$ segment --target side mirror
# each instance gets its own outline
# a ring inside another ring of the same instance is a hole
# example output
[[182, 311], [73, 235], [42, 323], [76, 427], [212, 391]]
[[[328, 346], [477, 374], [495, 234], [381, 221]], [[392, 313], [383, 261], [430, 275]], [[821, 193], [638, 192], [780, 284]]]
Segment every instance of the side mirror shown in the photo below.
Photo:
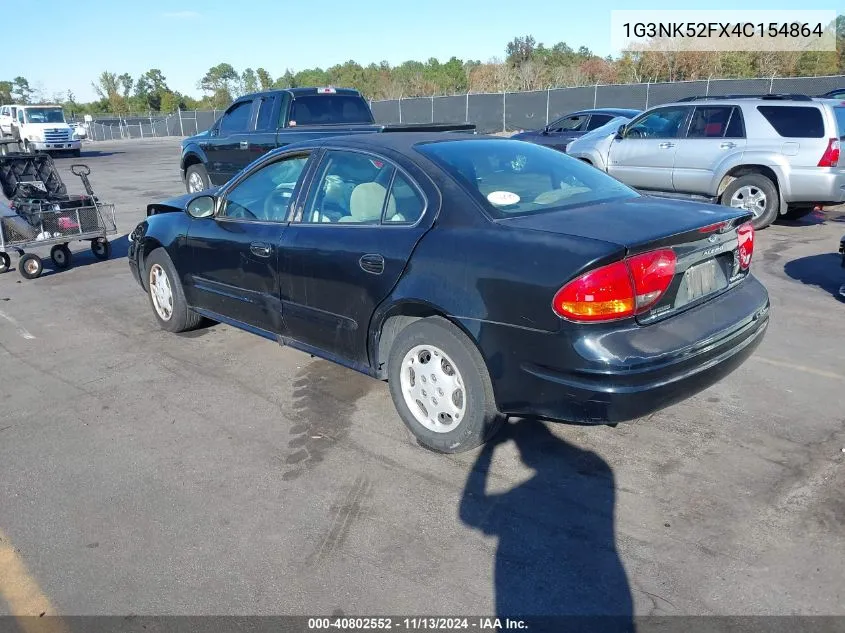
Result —
[[621, 124], [618, 129], [617, 128], [615, 139], [619, 140], [623, 139], [626, 129], [626, 124]]
[[215, 197], [208, 195], [204, 195], [193, 199], [187, 204], [186, 211], [192, 218], [205, 218], [210, 217], [214, 214], [215, 204]]

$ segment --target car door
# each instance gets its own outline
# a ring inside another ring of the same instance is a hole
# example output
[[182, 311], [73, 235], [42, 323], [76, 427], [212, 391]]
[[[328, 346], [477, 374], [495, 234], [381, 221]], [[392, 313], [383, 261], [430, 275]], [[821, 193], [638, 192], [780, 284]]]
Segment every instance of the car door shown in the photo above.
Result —
[[368, 328], [373, 311], [388, 295], [398, 281], [417, 242], [429, 227], [435, 210], [429, 209], [422, 188], [408, 172], [382, 156], [355, 150], [330, 149], [326, 151], [315, 171], [309, 193], [284, 235], [281, 256], [284, 260], [282, 286], [286, 329], [289, 336], [307, 349], [322, 350], [323, 355], [352, 366], [366, 366]]
[[10, 126], [11, 117], [10, 110], [10, 106], [2, 106], [0, 109], [0, 130], [5, 134], [10, 134], [11, 129]]
[[254, 127], [253, 106], [255, 101], [251, 98], [238, 100], [230, 106], [222, 116], [216, 126], [211, 129], [205, 150], [208, 161], [207, 170], [213, 185], [222, 185], [229, 181], [233, 176], [250, 162], [249, 141], [249, 135]]
[[287, 226], [288, 213], [299, 193], [309, 162], [309, 151], [274, 159], [249, 171], [219, 194], [213, 217], [192, 219], [187, 235], [190, 304], [213, 317], [233, 321], [259, 334], [272, 338], [283, 332], [283, 320], [278, 281], [279, 247]]
[[728, 105], [698, 105], [693, 111], [686, 135], [678, 140], [673, 169], [673, 186], [676, 191], [696, 194], [709, 195], [715, 172], [719, 171], [721, 163], [731, 156], [744, 151], [746, 143], [743, 118], [740, 108]]
[[608, 156], [608, 173], [622, 182], [635, 188], [668, 192], [673, 191], [672, 172], [678, 140], [684, 131], [692, 106], [668, 106], [658, 108], [642, 114], [627, 125], [623, 137], [615, 139], [611, 144]]
[[270, 151], [276, 147], [276, 140], [279, 117], [279, 102], [288, 94], [277, 95], [273, 94], [261, 96], [256, 99], [256, 120], [254, 132], [249, 135], [248, 142], [249, 160], [253, 160]]

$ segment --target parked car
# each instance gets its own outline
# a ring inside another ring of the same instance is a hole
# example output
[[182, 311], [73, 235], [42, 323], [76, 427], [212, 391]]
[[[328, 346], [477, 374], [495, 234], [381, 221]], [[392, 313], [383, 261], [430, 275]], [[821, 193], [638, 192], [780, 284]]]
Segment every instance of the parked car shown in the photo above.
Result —
[[460, 131], [475, 132], [476, 126], [472, 124], [425, 124], [377, 125], [368, 103], [356, 89], [303, 87], [281, 90], [275, 90], [246, 95], [234, 101], [208, 130], [186, 139], [181, 144], [181, 173], [187, 192], [197, 192], [212, 186], [222, 185], [255, 159], [272, 149], [296, 142], [326, 136], [345, 135], [365, 132], [426, 131]]
[[611, 121], [600, 127], [595, 129], [572, 141], [567, 148], [567, 154], [571, 156], [582, 160], [604, 171], [608, 169], [604, 161], [620, 125], [628, 123], [631, 118], [621, 117], [614, 117]]
[[[845, 269], [845, 235], [840, 239], [839, 252], [842, 258], [841, 266]], [[840, 297], [845, 298], [845, 283], [839, 288], [839, 293]]]
[[845, 99], [845, 88], [840, 88], [828, 92], [818, 96], [821, 98]]
[[724, 97], [693, 97], [649, 109], [619, 129], [605, 156], [606, 172], [642, 192], [654, 195], [697, 199], [745, 209], [753, 212], [755, 230], [766, 227], [779, 217], [797, 219], [812, 212], [816, 206], [834, 205], [845, 202], [845, 164], [840, 164], [840, 139], [845, 133], [845, 108], [838, 100], [816, 99], [803, 95], [773, 95], [757, 96], [735, 95]]
[[615, 117], [623, 117], [632, 118], [641, 112], [640, 110], [619, 108], [595, 108], [569, 113], [553, 121], [540, 130], [521, 131], [511, 137], [518, 140], [522, 140], [552, 147], [561, 151], [567, 151], [568, 144], [575, 139], [606, 124]]
[[767, 330], [769, 301], [765, 287], [750, 273], [755, 236], [747, 210], [642, 196], [606, 174], [550, 148], [511, 139], [455, 133], [399, 133], [338, 136], [307, 141], [269, 152], [220, 188], [147, 205], [147, 217], [131, 232], [128, 262], [136, 280], [147, 294], [157, 323], [170, 333], [196, 328], [206, 316], [386, 381], [400, 417], [423, 446], [442, 452], [466, 451], [488, 440], [508, 414], [594, 424], [632, 420], [686, 398], [726, 376], [752, 353]]

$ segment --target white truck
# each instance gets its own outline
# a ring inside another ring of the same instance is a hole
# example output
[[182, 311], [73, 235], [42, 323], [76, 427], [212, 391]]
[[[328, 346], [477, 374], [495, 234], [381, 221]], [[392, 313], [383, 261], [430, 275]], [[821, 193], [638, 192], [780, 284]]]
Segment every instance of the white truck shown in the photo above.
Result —
[[81, 155], [81, 140], [73, 128], [65, 120], [63, 109], [61, 105], [47, 105], [10, 104], [0, 106], [0, 137], [9, 136], [17, 141], [24, 152], [31, 153], [38, 151], [70, 151], [75, 156]]

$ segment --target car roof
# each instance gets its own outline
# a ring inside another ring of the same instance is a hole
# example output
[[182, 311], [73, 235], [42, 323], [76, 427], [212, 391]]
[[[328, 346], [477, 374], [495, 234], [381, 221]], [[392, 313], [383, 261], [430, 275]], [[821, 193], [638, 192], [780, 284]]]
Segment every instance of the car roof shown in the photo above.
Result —
[[[237, 99], [242, 100], [249, 98], [253, 99], [257, 97], [287, 93], [295, 98], [304, 96], [317, 95], [343, 95], [360, 96], [360, 92], [355, 89], [349, 88], [326, 86], [328, 87], [304, 87], [290, 88], [274, 89], [246, 94]], [[324, 92], [330, 90], [334, 92]]]
[[368, 149], [375, 151], [384, 149], [402, 153], [408, 153], [418, 144], [441, 141], [494, 140], [508, 140], [508, 138], [491, 135], [460, 132], [375, 132], [371, 133], [361, 133], [323, 137], [307, 141], [303, 141], [286, 145], [273, 151], [280, 153], [292, 149], [329, 146]]
[[641, 110], [630, 108], [615, 108], [603, 107], [601, 108], [590, 108], [574, 111], [559, 118], [573, 115], [590, 113], [599, 114], [639, 113]]

